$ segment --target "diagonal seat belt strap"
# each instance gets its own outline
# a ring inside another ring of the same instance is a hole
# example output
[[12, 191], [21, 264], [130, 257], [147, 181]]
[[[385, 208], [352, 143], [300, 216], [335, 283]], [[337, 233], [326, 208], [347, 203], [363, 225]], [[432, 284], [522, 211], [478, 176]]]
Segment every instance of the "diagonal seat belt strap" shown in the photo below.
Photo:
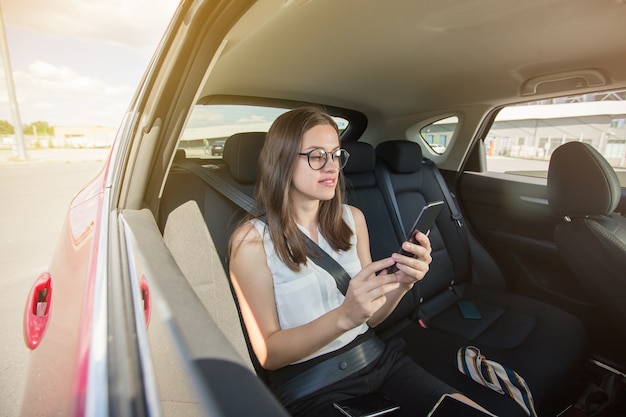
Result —
[[306, 234], [302, 233], [305, 238], [305, 243], [308, 257], [319, 266], [327, 271], [335, 279], [337, 287], [344, 296], [346, 294], [351, 277], [340, 264], [311, 239]]
[[495, 361], [489, 360], [481, 354], [478, 348], [471, 346], [459, 348], [457, 354], [456, 361], [457, 369], [477, 382], [503, 395], [506, 393], [511, 397], [519, 404], [529, 417], [537, 417], [531, 392], [525, 381], [519, 374]]
[[202, 166], [192, 162], [184, 161], [177, 161], [175, 165], [196, 175], [206, 183], [226, 197], [242, 209], [256, 217], [261, 214], [256, 205], [255, 200], [236, 187], [214, 173], [209, 169], [203, 168]]
[[[249, 196], [242, 191], [219, 176], [197, 164], [186, 161], [177, 161], [175, 165], [196, 175], [206, 183], [241, 208], [255, 217], [260, 218], [261, 213], [253, 198]], [[312, 261], [325, 270], [334, 278], [338, 289], [345, 295], [351, 278], [342, 266], [318, 245], [305, 234], [301, 233], [305, 241], [307, 255]]]
[[466, 271], [471, 275], [473, 274], [472, 261], [472, 250], [467, 233], [466, 227], [463, 221], [463, 217], [460, 212], [455, 200], [441, 172], [434, 162], [429, 159], [425, 159], [423, 163], [430, 165], [433, 174], [446, 201], [451, 213], [451, 219], [454, 223], [458, 234], [462, 244], [466, 250], [468, 261], [465, 267]]
[[463, 218], [459, 211], [457, 206], [444, 178], [435, 163], [432, 160], [428, 159], [423, 162], [430, 165], [433, 173], [440, 188], [448, 205], [451, 212], [451, 217], [454, 222], [461, 232], [458, 233], [463, 233]]

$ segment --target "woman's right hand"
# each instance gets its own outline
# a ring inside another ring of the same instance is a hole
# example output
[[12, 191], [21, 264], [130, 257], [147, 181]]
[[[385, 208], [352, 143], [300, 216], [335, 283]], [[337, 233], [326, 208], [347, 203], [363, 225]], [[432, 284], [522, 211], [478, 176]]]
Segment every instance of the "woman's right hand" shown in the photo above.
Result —
[[341, 324], [346, 331], [358, 326], [368, 321], [386, 302], [386, 294], [399, 288], [399, 282], [394, 274], [389, 274], [384, 270], [395, 263], [391, 258], [385, 258], [367, 265], [357, 274], [350, 281], [343, 304], [341, 306], [342, 316], [345, 320]]

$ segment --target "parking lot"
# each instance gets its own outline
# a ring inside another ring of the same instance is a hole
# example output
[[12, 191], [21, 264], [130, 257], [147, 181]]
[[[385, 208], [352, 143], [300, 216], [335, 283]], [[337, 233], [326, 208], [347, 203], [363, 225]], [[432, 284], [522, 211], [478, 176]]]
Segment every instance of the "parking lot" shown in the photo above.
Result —
[[17, 161], [12, 150], [0, 150], [0, 271], [2, 275], [0, 282], [0, 326], [3, 330], [3, 342], [0, 347], [0, 416], [14, 416], [19, 414], [28, 358], [28, 351], [22, 339], [22, 317], [28, 291], [39, 274], [45, 271], [64, 221], [64, 217], [72, 197], [100, 169], [108, 153], [106, 149], [51, 149], [28, 151], [28, 161]]

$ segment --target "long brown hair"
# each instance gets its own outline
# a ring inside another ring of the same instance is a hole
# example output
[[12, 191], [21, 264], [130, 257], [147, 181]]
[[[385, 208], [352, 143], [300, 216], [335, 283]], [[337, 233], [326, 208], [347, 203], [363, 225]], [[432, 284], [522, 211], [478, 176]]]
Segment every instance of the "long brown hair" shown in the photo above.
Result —
[[[328, 114], [315, 107], [304, 107], [292, 110], [283, 114], [276, 119], [269, 130], [259, 158], [259, 179], [255, 198], [259, 207], [265, 211], [270, 236], [278, 256], [290, 269], [296, 271], [307, 262], [303, 236], [296, 224], [290, 193], [294, 169], [304, 133], [318, 125], [330, 125], [338, 132], [337, 124]], [[330, 200], [320, 202], [318, 221], [321, 233], [333, 249], [344, 251], [350, 249], [351, 228], [343, 221], [344, 179], [340, 170], [338, 184], [334, 197]]]

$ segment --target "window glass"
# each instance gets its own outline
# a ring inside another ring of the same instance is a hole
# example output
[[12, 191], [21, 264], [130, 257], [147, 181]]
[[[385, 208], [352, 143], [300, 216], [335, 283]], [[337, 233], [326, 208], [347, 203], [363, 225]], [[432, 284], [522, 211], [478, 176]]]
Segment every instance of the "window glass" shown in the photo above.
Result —
[[[246, 132], [267, 132], [275, 119], [289, 109], [283, 108], [241, 105], [196, 105], [193, 109], [186, 127], [183, 132], [178, 148], [185, 150], [187, 158], [221, 159], [225, 142], [232, 134]], [[348, 126], [348, 120], [338, 117], [333, 117], [342, 133]]]
[[557, 147], [569, 141], [580, 141], [588, 143], [596, 148], [618, 172], [618, 176], [624, 177], [626, 165], [626, 90], [615, 91], [564, 97], [527, 103], [503, 108], [499, 113], [484, 140], [488, 171], [508, 173], [546, 178], [550, 156]]
[[429, 150], [436, 154], [443, 154], [449, 144], [458, 125], [459, 120], [457, 116], [453, 116], [438, 120], [420, 129], [419, 133], [421, 138], [427, 145]]

